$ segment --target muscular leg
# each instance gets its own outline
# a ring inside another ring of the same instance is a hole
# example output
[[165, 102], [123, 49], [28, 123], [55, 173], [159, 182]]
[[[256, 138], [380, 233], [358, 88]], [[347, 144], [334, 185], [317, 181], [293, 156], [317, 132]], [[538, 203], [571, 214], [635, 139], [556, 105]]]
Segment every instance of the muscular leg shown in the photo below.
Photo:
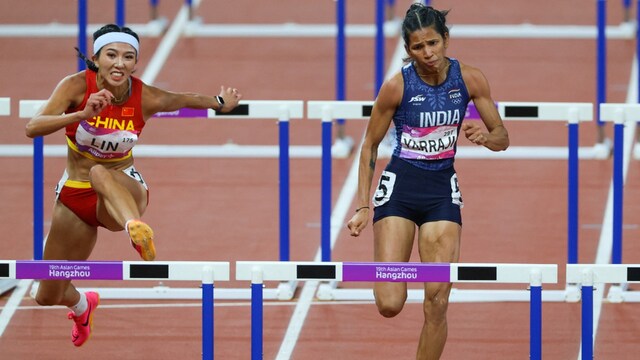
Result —
[[[447, 322], [446, 315], [451, 287], [451, 283], [426, 283], [425, 288], [425, 300], [423, 306], [425, 318], [420, 338], [417, 354], [417, 360], [438, 360], [443, 352], [447, 337]], [[457, 223], [446, 221], [439, 221], [423, 224], [419, 230], [419, 248], [421, 262], [457, 262], [459, 258], [461, 227]]]
[[[398, 217], [386, 217], [376, 222], [373, 227], [374, 233], [374, 260], [377, 262], [404, 262], [409, 261], [413, 244], [413, 240], [415, 235], [415, 225], [412, 221]], [[397, 315], [402, 309], [407, 297], [407, 287], [406, 283], [385, 282], [376, 282], [374, 285], [374, 294], [378, 311], [385, 317], [392, 317]]]
[[[47, 238], [43, 256], [44, 260], [86, 260], [91, 253], [96, 242], [97, 234], [97, 229], [85, 223], [81, 220], [66, 207], [60, 203], [56, 203], [54, 208], [51, 228]], [[80, 295], [70, 281], [64, 280], [48, 280], [40, 282], [36, 296], [36, 302], [41, 305], [62, 305], [70, 307], [77, 303]]]
[[147, 195], [146, 191], [141, 184], [129, 177], [120, 171], [110, 170], [100, 165], [94, 165], [90, 171], [90, 180], [93, 188], [98, 195], [98, 207], [97, 212], [98, 220], [108, 229], [114, 231], [119, 231], [123, 229], [126, 222], [131, 219], [135, 219], [139, 218], [146, 208], [147, 199]]

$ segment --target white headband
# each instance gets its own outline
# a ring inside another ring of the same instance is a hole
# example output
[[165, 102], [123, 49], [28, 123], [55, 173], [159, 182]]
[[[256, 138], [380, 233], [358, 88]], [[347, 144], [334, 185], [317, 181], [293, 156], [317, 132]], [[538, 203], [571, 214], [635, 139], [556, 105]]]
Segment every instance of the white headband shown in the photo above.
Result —
[[94, 55], [98, 53], [101, 48], [110, 43], [119, 42], [128, 44], [135, 48], [137, 55], [139, 52], [139, 43], [137, 39], [133, 36], [129, 34], [121, 32], [109, 32], [102, 35], [95, 40], [93, 45], [93, 49]]

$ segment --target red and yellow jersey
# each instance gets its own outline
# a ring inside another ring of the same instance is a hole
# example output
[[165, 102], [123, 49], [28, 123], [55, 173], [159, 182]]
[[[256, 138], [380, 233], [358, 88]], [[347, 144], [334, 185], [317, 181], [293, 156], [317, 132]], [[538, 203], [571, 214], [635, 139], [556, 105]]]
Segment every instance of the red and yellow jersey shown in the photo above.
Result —
[[[143, 82], [134, 76], [130, 77], [131, 85], [131, 94], [125, 103], [118, 105], [109, 105], [98, 115], [90, 119], [83, 120], [66, 126], [66, 134], [68, 146], [77, 153], [95, 161], [118, 161], [131, 157], [131, 150], [137, 142], [145, 123], [142, 112], [142, 106], [141, 102]], [[83, 102], [76, 107], [67, 109], [67, 113], [79, 111], [84, 108], [91, 93], [99, 92], [96, 81], [97, 73], [87, 69], [85, 73], [87, 88]]]

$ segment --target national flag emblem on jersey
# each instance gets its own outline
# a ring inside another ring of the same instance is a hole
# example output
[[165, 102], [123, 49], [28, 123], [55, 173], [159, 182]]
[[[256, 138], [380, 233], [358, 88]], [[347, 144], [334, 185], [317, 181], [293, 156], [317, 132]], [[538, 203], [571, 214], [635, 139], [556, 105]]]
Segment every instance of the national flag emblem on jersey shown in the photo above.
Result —
[[126, 117], [132, 117], [134, 116], [134, 112], [135, 108], [131, 107], [123, 107], [122, 110], [121, 116]]

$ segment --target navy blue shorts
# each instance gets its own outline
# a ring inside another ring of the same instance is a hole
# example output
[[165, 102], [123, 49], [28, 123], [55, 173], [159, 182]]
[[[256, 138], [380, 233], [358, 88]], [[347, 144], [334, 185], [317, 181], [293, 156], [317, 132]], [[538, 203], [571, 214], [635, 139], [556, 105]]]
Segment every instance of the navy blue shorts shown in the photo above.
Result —
[[419, 226], [428, 222], [444, 220], [455, 222], [462, 225], [461, 210], [463, 204], [455, 170], [453, 166], [443, 170], [433, 171], [420, 169], [397, 157], [392, 157], [390, 162], [382, 173], [373, 197], [374, 213], [373, 221], [375, 222], [385, 217], [392, 216], [398, 216], [412, 221]]

